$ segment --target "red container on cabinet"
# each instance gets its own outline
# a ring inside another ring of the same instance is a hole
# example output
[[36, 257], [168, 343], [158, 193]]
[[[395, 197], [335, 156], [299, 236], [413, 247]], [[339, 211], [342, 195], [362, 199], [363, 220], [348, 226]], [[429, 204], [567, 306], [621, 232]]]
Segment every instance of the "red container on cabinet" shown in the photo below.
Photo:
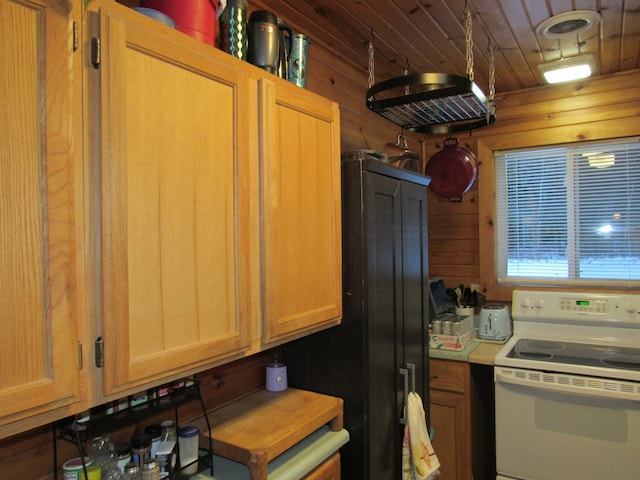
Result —
[[177, 29], [203, 42], [215, 46], [218, 0], [141, 0], [141, 6], [154, 9], [166, 14], [174, 20]]

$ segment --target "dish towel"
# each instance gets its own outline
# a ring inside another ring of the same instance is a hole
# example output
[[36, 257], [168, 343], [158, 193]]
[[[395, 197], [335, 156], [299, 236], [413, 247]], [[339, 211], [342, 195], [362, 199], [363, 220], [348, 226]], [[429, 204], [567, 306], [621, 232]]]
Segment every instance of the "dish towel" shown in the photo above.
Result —
[[439, 475], [439, 471], [440, 463], [430, 442], [422, 400], [418, 394], [414, 392], [410, 392], [408, 396], [405, 417], [407, 422], [405, 426], [403, 442], [402, 459], [402, 480], [431, 480]]

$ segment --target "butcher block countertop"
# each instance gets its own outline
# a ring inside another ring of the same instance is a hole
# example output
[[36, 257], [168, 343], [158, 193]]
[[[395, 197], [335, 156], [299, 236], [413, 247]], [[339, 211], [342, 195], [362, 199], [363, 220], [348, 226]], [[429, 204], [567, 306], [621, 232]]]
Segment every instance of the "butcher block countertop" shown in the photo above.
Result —
[[266, 479], [267, 463], [328, 423], [330, 431], [340, 431], [343, 427], [343, 399], [307, 391], [290, 388], [282, 392], [258, 391], [242, 399], [213, 412], [209, 417], [211, 427], [210, 435], [213, 440], [213, 454], [248, 465], [252, 479]]
[[505, 342], [500, 343], [496, 342], [489, 342], [475, 339], [462, 350], [458, 351], [452, 350], [430, 349], [429, 353], [430, 357], [448, 360], [454, 360], [493, 366], [494, 364], [494, 359], [496, 355], [504, 345]]

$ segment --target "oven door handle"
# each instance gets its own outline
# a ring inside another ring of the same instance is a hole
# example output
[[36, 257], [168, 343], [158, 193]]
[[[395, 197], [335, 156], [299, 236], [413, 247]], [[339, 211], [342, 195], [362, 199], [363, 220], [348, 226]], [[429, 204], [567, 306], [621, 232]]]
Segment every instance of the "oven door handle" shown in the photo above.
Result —
[[592, 377], [586, 377], [562, 373], [546, 372], [495, 366], [494, 371], [494, 379], [496, 383], [502, 383], [555, 392], [571, 394], [586, 397], [596, 397], [623, 400], [640, 401], [640, 383], [611, 379]]

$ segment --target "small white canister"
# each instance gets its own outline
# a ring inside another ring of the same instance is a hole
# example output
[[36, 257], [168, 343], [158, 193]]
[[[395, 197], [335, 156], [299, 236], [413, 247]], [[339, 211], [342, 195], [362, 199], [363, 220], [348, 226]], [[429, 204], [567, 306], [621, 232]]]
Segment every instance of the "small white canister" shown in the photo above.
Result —
[[199, 440], [199, 428], [192, 425], [182, 426], [178, 431], [178, 437], [180, 465], [182, 473], [192, 475], [198, 472]]

